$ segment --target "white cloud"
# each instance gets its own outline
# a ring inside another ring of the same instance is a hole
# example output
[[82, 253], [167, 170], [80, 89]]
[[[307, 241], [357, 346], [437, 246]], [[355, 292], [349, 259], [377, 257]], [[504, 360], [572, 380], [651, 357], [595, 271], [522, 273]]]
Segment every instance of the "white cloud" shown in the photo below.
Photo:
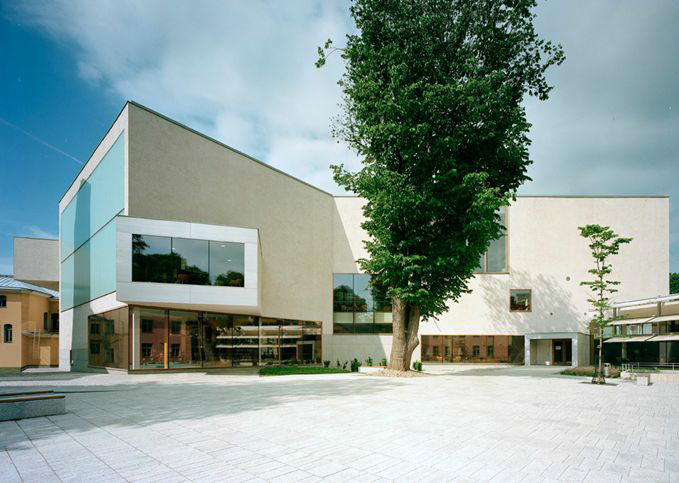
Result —
[[[343, 69], [339, 56], [322, 69], [315, 69], [316, 49], [329, 36], [341, 42], [352, 25], [346, 4], [318, 0], [277, 2], [205, 1], [82, 1], [61, 0], [53, 2], [36, 1], [24, 3], [17, 7], [22, 19], [39, 27], [74, 49], [78, 74], [85, 81], [110, 91], [122, 100], [133, 99], [311, 183], [336, 192], [340, 191], [332, 182], [328, 164], [340, 161], [352, 162], [353, 155], [337, 147], [330, 135], [330, 118], [337, 114], [340, 90], [336, 83]], [[304, 150], [311, 146], [313, 153]]]

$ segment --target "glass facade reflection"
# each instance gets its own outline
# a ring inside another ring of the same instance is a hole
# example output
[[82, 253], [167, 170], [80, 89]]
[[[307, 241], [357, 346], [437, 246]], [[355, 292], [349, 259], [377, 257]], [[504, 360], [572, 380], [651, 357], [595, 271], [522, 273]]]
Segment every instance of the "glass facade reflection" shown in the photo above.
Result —
[[213, 241], [134, 234], [132, 238], [132, 282], [145, 282], [244, 287], [244, 243]]
[[486, 362], [522, 364], [524, 360], [524, 336], [491, 335], [421, 335], [422, 346], [421, 350], [423, 362], [468, 362], [481, 363]]
[[109, 312], [90, 316], [88, 330], [89, 362], [91, 366], [139, 370], [226, 367], [245, 367], [276, 364], [320, 364], [322, 360], [321, 342], [322, 338], [322, 326], [320, 322], [201, 312], [131, 306]]
[[370, 274], [333, 274], [333, 319], [334, 333], [339, 334], [353, 333], [357, 334], [380, 333], [392, 333], [391, 305], [386, 295], [382, 290], [370, 286]]
[[128, 335], [129, 321], [129, 312], [127, 306], [119, 309], [88, 317], [89, 349], [89, 366], [108, 367], [127, 369], [128, 365], [128, 349], [129, 339]]
[[507, 257], [508, 241], [506, 227], [507, 229], [507, 207], [502, 207], [499, 214], [506, 232], [497, 239], [491, 241], [486, 252], [480, 258], [479, 265], [475, 271], [477, 273], [508, 273]]

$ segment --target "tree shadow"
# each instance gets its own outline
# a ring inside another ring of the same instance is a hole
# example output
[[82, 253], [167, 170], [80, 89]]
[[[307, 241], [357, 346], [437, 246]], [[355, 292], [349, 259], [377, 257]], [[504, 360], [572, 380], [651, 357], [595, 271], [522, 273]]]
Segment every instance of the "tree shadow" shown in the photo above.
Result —
[[[257, 418], [257, 412], [288, 405], [294, 412], [297, 402], [314, 405], [337, 404], [336, 396], [346, 396], [346, 411], [351, 411], [356, 398], [379, 398], [380, 394], [404, 383], [393, 379], [383, 380], [361, 376], [355, 374], [287, 376], [260, 378], [256, 376], [229, 376], [208, 373], [204, 374], [183, 374], [99, 376], [90, 381], [79, 381], [79, 376], [68, 379], [57, 377], [36, 378], [27, 385], [9, 385], [12, 381], [0, 380], [1, 391], [50, 389], [66, 395], [66, 414], [50, 416], [49, 420], [63, 430], [73, 433], [86, 432], [103, 428], [112, 433], [129, 430], [142, 430], [150, 426], [161, 427], [167, 423], [191, 426], [210, 424], [222, 417], [241, 415], [245, 418]], [[14, 425], [0, 424], [0, 449], [28, 450], [32, 446], [26, 444], [26, 435]], [[54, 430], [31, 432], [30, 440], [54, 438]], [[45, 425], [45, 417], [18, 421], [20, 426]]]

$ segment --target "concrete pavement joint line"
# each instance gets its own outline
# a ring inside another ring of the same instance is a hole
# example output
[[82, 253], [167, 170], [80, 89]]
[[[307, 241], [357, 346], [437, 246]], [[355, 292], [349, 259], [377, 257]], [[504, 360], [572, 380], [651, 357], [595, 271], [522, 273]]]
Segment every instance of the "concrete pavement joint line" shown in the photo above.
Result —
[[[53, 473], [56, 478], [60, 481], [63, 481], [56, 472], [52, 466], [47, 460], [39, 449], [33, 442], [19, 422], [15, 420], [15, 423], [25, 436], [27, 440], [43, 459], [45, 463]], [[23, 482], [23, 478], [21, 475], [21, 471], [20, 473], [17, 468], [17, 472], [22, 480]], [[49, 420], [49, 417], [44, 418]], [[8, 453], [11, 459], [11, 454]], [[16, 464], [13, 463], [16, 469]]]

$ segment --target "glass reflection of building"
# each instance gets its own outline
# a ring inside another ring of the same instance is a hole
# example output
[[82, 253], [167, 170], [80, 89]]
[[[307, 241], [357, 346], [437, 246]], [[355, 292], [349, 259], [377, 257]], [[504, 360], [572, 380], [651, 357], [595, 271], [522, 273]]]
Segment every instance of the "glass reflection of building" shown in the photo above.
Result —
[[136, 370], [247, 367], [274, 364], [319, 364], [322, 360], [321, 341], [322, 329], [321, 322], [266, 318], [262, 317], [132, 306], [89, 316], [89, 366], [108, 367]]
[[520, 364], [524, 362], [524, 336], [500, 335], [421, 335], [422, 346], [421, 350], [423, 362], [446, 362], [511, 363]]

